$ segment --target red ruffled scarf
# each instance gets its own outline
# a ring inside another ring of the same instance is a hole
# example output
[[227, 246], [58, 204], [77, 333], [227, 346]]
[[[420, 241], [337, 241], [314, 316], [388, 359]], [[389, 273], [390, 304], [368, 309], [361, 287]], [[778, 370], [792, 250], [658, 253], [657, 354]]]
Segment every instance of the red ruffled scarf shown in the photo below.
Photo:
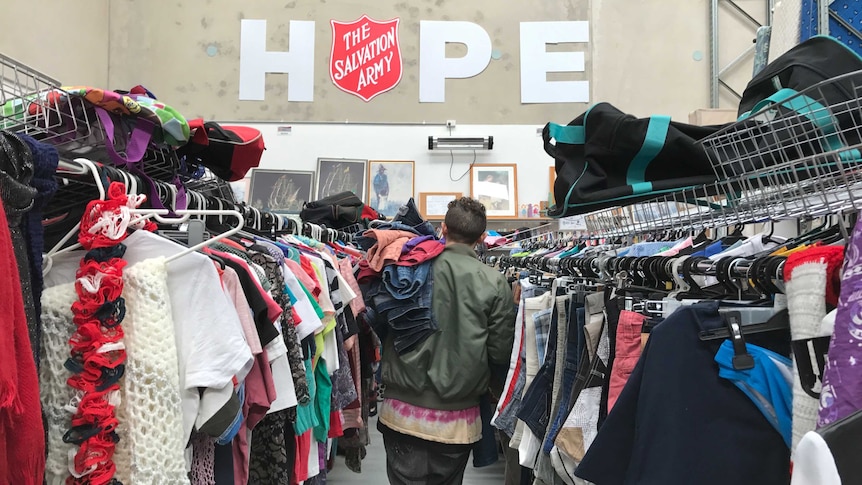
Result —
[[74, 458], [73, 474], [66, 481], [67, 485], [122, 485], [114, 477], [116, 466], [112, 459], [118, 440], [115, 407], [119, 401], [120, 379], [123, 374], [126, 355], [121, 324], [125, 314], [125, 302], [122, 296], [125, 246], [121, 242], [127, 237], [129, 228], [155, 230], [153, 222], [135, 223], [130, 210], [139, 206], [145, 200], [144, 196], [127, 196], [123, 184], [114, 182], [109, 186], [108, 200], [90, 201], [81, 222], [79, 241], [87, 252], [77, 272], [75, 287], [79, 300], [72, 305], [73, 319], [76, 329], [70, 339], [71, 353], [64, 366], [74, 374], [66, 381], [68, 385], [77, 390], [80, 400], [71, 421], [72, 426], [63, 437], [64, 441], [80, 446]]

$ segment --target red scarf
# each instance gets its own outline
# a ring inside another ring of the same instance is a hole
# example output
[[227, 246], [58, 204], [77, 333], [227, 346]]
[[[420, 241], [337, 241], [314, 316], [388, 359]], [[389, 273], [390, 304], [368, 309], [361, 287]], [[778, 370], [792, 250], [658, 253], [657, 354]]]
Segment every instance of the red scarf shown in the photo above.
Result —
[[18, 269], [5, 212], [0, 201], [0, 300], [6, 304], [0, 314], [0, 484], [42, 485], [45, 466], [45, 446], [38, 379], [29, 338]]

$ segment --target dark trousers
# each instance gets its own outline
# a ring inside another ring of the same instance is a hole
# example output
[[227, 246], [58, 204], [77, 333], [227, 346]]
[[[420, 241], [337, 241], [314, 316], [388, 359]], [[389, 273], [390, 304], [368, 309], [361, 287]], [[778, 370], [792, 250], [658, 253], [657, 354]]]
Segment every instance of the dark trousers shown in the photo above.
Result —
[[462, 485], [464, 474], [472, 449], [472, 445], [457, 445], [437, 443], [402, 434], [378, 423], [378, 428], [382, 432], [387, 458], [387, 474], [391, 485]]

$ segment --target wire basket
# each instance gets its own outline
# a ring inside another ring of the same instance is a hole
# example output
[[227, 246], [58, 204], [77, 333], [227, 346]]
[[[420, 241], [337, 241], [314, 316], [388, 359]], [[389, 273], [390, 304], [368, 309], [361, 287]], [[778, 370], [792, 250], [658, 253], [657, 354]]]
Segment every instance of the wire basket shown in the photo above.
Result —
[[[70, 158], [86, 155], [89, 147], [104, 143], [104, 137], [99, 120], [87, 109], [84, 100], [70, 96], [60, 88], [60, 82], [13, 59], [0, 54], [0, 125], [0, 129], [27, 134], [42, 141], [54, 144], [63, 154], [67, 154]], [[69, 101], [60, 103], [58, 99], [64, 99]]]
[[743, 121], [738, 122], [701, 141], [716, 174], [717, 182], [658, 197], [629, 207], [601, 210], [585, 216], [590, 232], [615, 236], [640, 234], [668, 230], [689, 230], [771, 220], [810, 218], [862, 209], [862, 71], [837, 77], [820, 83], [802, 92], [763, 106]]

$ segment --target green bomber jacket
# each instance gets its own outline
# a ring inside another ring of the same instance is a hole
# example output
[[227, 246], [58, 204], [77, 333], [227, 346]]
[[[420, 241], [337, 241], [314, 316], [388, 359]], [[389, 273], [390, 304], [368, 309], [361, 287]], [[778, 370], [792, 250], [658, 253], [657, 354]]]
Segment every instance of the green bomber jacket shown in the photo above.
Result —
[[416, 348], [400, 356], [394, 350], [391, 337], [384, 342], [382, 380], [385, 387], [384, 396], [424, 408], [444, 410], [462, 410], [478, 405], [480, 396], [488, 391], [492, 366], [508, 366], [514, 341], [515, 310], [511, 288], [503, 275], [480, 261], [471, 247], [463, 244], [450, 244], [432, 263], [432, 312], [439, 329]]

